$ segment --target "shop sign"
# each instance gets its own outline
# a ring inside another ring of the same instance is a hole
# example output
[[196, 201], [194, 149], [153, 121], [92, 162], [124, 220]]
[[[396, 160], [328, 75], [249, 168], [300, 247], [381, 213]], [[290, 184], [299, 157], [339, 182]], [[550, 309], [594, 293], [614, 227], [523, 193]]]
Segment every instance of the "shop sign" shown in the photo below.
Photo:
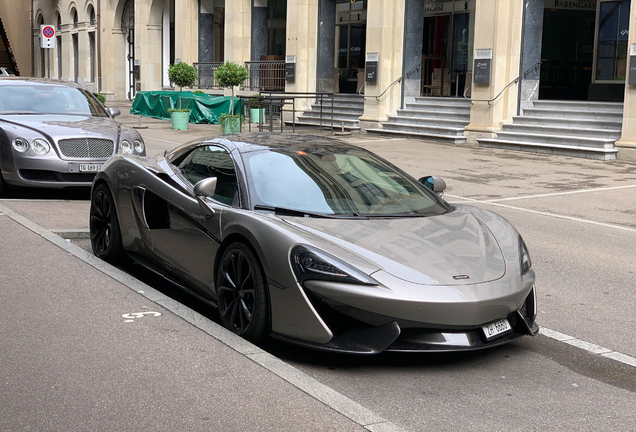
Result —
[[544, 5], [546, 9], [554, 9], [575, 10], [579, 10], [596, 11], [597, 5], [597, 0], [545, 0]]

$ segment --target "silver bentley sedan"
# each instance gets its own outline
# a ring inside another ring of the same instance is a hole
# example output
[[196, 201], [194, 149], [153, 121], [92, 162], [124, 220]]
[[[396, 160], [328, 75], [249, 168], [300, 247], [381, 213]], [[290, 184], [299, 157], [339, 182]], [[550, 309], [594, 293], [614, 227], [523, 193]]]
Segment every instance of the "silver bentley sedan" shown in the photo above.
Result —
[[0, 197], [11, 186], [50, 188], [61, 188], [82, 186], [90, 187], [96, 172], [100, 170], [105, 161], [114, 154], [145, 155], [145, 146], [142, 138], [136, 130], [115, 121], [114, 117], [121, 113], [115, 108], [106, 109], [92, 94], [76, 84], [57, 80], [12, 77], [0, 79]]
[[536, 316], [535, 276], [526, 245], [514, 227], [499, 215], [476, 207], [449, 204], [441, 197], [446, 183], [434, 176], [417, 180], [375, 154], [335, 139], [316, 136], [276, 134], [238, 134], [230, 137], [198, 140], [151, 158], [120, 154], [109, 160], [95, 178], [91, 194], [90, 235], [95, 255], [114, 264], [132, 259], [174, 283], [218, 310], [221, 322], [232, 331], [254, 342], [273, 337], [312, 348], [370, 355], [386, 351], [449, 351], [487, 348], [537, 333]]

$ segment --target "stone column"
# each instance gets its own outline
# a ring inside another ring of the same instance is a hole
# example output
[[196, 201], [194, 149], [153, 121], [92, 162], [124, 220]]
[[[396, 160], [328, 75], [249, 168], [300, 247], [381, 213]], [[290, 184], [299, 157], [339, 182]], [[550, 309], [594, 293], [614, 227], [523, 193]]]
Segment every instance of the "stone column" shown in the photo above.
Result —
[[[86, 87], [86, 82], [89, 81], [88, 74], [89, 76], [89, 59], [90, 55], [88, 33], [87, 31], [88, 27], [88, 22], [83, 22], [79, 21], [77, 31], [78, 41], [78, 82]], [[83, 11], [78, 11], [78, 14], [83, 13]]]
[[230, 61], [239, 64], [249, 61], [251, 48], [251, 14], [252, 0], [232, 0], [225, 2], [225, 30], [224, 53], [225, 61]]
[[268, 31], [267, 26], [268, 17], [267, 14], [267, 0], [253, 0], [251, 22], [251, 61], [259, 61], [261, 56], [267, 54]]
[[526, 108], [532, 108], [532, 101], [538, 100], [539, 90], [543, 26], [544, 4], [544, 0], [524, 0], [525, 6], [525, 16], [523, 20], [523, 34], [522, 63], [520, 79], [520, 106], [522, 110]]
[[413, 71], [406, 77], [406, 74], [403, 83], [404, 103], [414, 102], [415, 98], [420, 96], [422, 71], [418, 70], [412, 71], [414, 67], [421, 66], [422, 62], [423, 40], [424, 8], [424, 3], [419, 0], [406, 0], [405, 5], [405, 24], [404, 61], [403, 74]]
[[201, 62], [211, 62], [215, 61], [214, 56], [214, 0], [201, 0], [201, 8], [199, 12], [199, 38], [198, 61]]
[[[179, 59], [183, 62], [190, 64], [198, 61], [198, 20], [199, 0], [175, 0], [175, 59]], [[161, 16], [156, 16], [153, 23], [158, 26], [162, 25]], [[161, 33], [155, 36], [159, 38], [159, 53], [161, 53]], [[160, 8], [163, 13], [163, 5], [154, 12], [159, 13]], [[161, 59], [161, 54], [159, 54], [159, 59]], [[169, 66], [165, 65], [166, 69]]]
[[[380, 123], [387, 120], [387, 115], [395, 112], [401, 105], [401, 83], [397, 83], [390, 88], [389, 87], [393, 82], [402, 76], [403, 68], [405, 5], [405, 0], [377, 0], [368, 3], [366, 53], [378, 53], [379, 59], [376, 83], [366, 83], [364, 88], [365, 100], [365, 109], [360, 121], [361, 130], [364, 131], [368, 128], [380, 127]], [[379, 96], [386, 90], [385, 94], [378, 100], [374, 96]]]
[[519, 76], [520, 66], [521, 38], [523, 3], [517, 0], [477, 0], [475, 16], [474, 49], [492, 49], [490, 84], [473, 84], [471, 91], [472, 95], [471, 120], [465, 131], [465, 135], [469, 144], [475, 144], [478, 138], [491, 138], [496, 137], [495, 132], [501, 130], [503, 123], [511, 121], [513, 116], [517, 114], [518, 88], [514, 83], [506, 89], [497, 99], [489, 104], [479, 100], [490, 100], [495, 98], [505, 87]]
[[[316, 73], [318, 54], [318, 6], [319, 0], [288, 0], [287, 7], [287, 32], [286, 56], [296, 56], [295, 82], [286, 82], [286, 92], [316, 92], [317, 86], [317, 71]], [[303, 111], [309, 108], [311, 100], [297, 100], [296, 111]], [[330, 60], [333, 66], [333, 55]]]
[[335, 74], [334, 70], [335, 64], [335, 39], [336, 9], [335, 0], [319, 0], [318, 25], [318, 37], [317, 80], [317, 92], [333, 92], [335, 88]]
[[[146, 1], [136, 1], [135, 6], [135, 61], [139, 61], [140, 65], [140, 79], [135, 80], [135, 84], [140, 83], [140, 91], [153, 91], [161, 89], [162, 79], [162, 26], [163, 4], [157, 4], [158, 2], [152, 5]], [[189, 40], [190, 32], [185, 32], [182, 44], [187, 46]], [[177, 28], [177, 23], [175, 23], [175, 33], [185, 30], [182, 28]], [[182, 11], [183, 14], [187, 16], [188, 11]], [[177, 50], [179, 45], [174, 49]]]
[[[616, 142], [615, 146], [618, 150], [617, 158], [621, 160], [627, 160], [636, 162], [636, 85], [629, 85], [629, 67], [626, 79], [622, 129], [622, 138]], [[636, 1], [632, 1], [631, 5], [629, 25], [628, 63], [631, 57], [629, 50], [632, 44], [636, 44]]]
[[[74, 66], [73, 53], [73, 44], [71, 31], [72, 29], [72, 24], [62, 24], [61, 36], [64, 49], [62, 51], [62, 80], [73, 81]], [[36, 46], [39, 52], [39, 42], [37, 42]]]

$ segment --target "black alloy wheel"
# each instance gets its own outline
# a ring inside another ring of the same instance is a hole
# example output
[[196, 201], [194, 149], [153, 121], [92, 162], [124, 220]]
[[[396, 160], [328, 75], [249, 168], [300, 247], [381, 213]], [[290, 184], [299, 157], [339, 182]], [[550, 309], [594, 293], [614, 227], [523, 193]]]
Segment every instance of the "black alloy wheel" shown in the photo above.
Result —
[[124, 256], [120, 232], [114, 201], [107, 185], [103, 183], [96, 187], [91, 198], [90, 217], [90, 236], [92, 248], [95, 255], [104, 260], [113, 264], [120, 264], [123, 260]]
[[233, 243], [225, 251], [221, 259], [217, 273], [216, 281], [219, 315], [224, 326], [233, 332], [253, 342], [261, 342], [267, 335], [269, 317], [266, 285], [262, 270], [259, 262], [252, 250], [243, 243]]

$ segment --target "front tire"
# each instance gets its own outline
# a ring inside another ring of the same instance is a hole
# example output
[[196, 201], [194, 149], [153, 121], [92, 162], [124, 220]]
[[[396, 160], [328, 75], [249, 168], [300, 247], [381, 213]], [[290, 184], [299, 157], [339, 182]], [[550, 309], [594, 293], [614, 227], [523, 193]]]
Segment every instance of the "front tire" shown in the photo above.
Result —
[[259, 262], [252, 250], [243, 243], [236, 242], [229, 245], [222, 256], [216, 276], [219, 315], [224, 326], [233, 332], [254, 343], [262, 342], [268, 336], [269, 322], [269, 312], [267, 290], [264, 275]]
[[90, 238], [93, 251], [96, 256], [112, 264], [121, 264], [124, 260], [125, 254], [123, 250], [119, 224], [113, 198], [108, 186], [102, 182], [95, 188], [91, 199], [90, 216]]

